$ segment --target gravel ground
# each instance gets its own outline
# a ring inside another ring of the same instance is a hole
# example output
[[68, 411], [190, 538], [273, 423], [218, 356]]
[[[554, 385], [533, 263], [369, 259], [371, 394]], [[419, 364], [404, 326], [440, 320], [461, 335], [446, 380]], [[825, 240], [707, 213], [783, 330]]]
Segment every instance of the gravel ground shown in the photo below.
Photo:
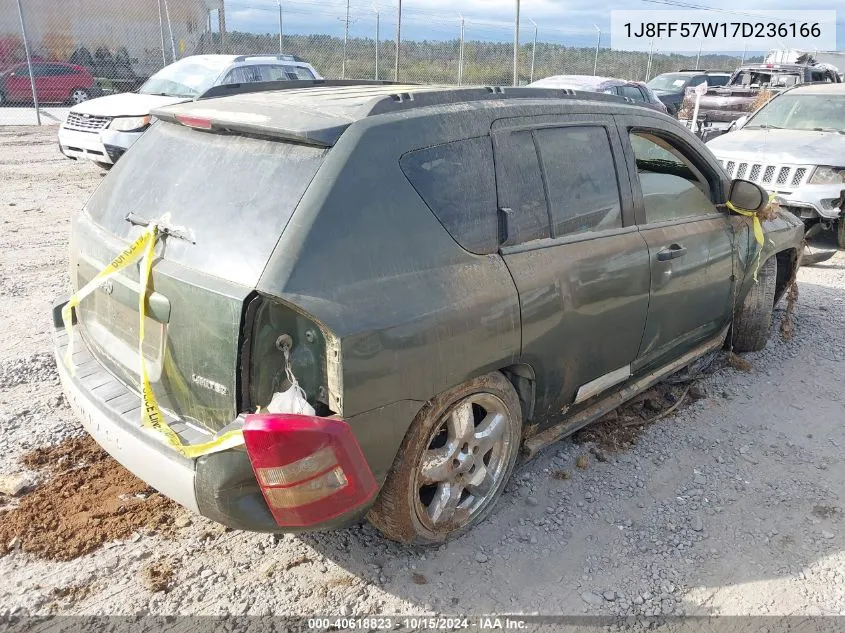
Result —
[[[845, 614], [845, 465], [840, 457], [845, 441], [845, 395], [841, 386], [845, 370], [845, 253], [827, 263], [800, 271], [795, 338], [784, 343], [774, 329], [768, 350], [745, 356], [754, 369], [746, 374], [717, 361], [701, 385], [705, 397], [645, 430], [631, 450], [605, 454], [568, 439], [519, 469], [491, 518], [468, 535], [439, 549], [410, 548], [383, 541], [369, 524], [331, 534], [280, 537], [228, 531], [200, 517], [179, 515], [175, 532], [162, 536], [137, 533], [70, 562], [49, 562], [15, 550], [0, 559], [0, 613], [123, 614], [271, 614], [464, 613], [782, 615]], [[95, 167], [66, 160], [58, 154], [54, 129], [0, 128], [0, 390], [0, 474], [20, 471], [19, 457], [34, 447], [55, 443], [82, 432], [62, 398], [52, 358], [49, 309], [53, 298], [65, 289], [68, 216], [81, 206], [102, 177]]]

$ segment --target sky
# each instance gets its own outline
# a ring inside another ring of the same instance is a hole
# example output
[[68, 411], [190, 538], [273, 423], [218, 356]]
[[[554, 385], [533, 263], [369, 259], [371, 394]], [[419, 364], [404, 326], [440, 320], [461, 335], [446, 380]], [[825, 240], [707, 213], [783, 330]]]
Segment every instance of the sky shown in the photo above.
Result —
[[[498, 41], [512, 41], [516, 0], [403, 0], [402, 27], [403, 39], [455, 39], [459, 36], [461, 14], [465, 21], [465, 35], [467, 39]], [[594, 0], [521, 0], [521, 39], [528, 42], [532, 39], [536, 22], [539, 40], [578, 46], [594, 46], [597, 38], [596, 25], [602, 32], [602, 46], [609, 46], [610, 12], [614, 9], [641, 10], [672, 9], [677, 8], [642, 0], [617, 1], [599, 5]], [[283, 30], [287, 33], [323, 33], [341, 36], [344, 32], [347, 0], [281, 0], [283, 11]], [[377, 10], [380, 17], [380, 38], [386, 39], [395, 37], [397, 0], [350, 0], [350, 36], [375, 37]], [[278, 0], [225, 0], [228, 29], [256, 32], [278, 32]], [[811, 7], [794, 0], [745, 0], [740, 11], [752, 15], [755, 11], [812, 9], [835, 10], [840, 3], [835, 0], [817, 0]], [[723, 15], [725, 21], [754, 20], [748, 15], [737, 15], [737, 2], [726, 0], [670, 0], [726, 11]], [[845, 10], [839, 18], [837, 49], [845, 50]]]

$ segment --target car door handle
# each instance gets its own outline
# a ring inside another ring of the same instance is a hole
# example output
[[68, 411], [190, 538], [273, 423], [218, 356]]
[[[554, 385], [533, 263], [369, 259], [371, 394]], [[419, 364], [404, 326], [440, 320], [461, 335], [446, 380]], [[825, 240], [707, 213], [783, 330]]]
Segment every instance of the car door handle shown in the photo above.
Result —
[[658, 261], [667, 261], [684, 256], [686, 253], [686, 248], [678, 244], [672, 244], [671, 246], [658, 252], [657, 257]]

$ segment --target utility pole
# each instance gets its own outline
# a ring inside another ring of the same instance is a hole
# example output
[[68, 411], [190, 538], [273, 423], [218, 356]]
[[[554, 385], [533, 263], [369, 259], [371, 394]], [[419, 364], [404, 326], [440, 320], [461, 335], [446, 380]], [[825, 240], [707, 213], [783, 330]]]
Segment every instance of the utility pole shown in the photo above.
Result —
[[160, 25], [160, 35], [161, 49], [163, 61], [163, 66], [167, 65], [165, 46], [164, 34], [163, 25], [163, 18], [162, 13], [161, 0], [157, 0], [158, 10], [158, 14]]
[[531, 66], [530, 69], [529, 83], [533, 83], [534, 79], [535, 64], [536, 56], [536, 50], [538, 34], [538, 26], [534, 20], [528, 17], [528, 21], [534, 26], [534, 32], [532, 48]]
[[279, 56], [285, 52], [284, 35], [284, 31], [282, 29], [282, 0], [279, 0]]
[[402, 0], [398, 0], [398, 7], [397, 28], [396, 37], [395, 60], [395, 66], [394, 81], [398, 83], [399, 81], [400, 72], [399, 68], [401, 55], [401, 30], [402, 8]]
[[513, 63], [513, 86], [519, 86], [519, 40], [520, 18], [520, 0], [516, 0], [514, 34]]
[[346, 5], [346, 12], [344, 36], [343, 49], [342, 71], [341, 75], [341, 79], [346, 79], [347, 48], [349, 31], [350, 7], [350, 0], [347, 0]]
[[700, 57], [701, 55], [703, 43], [703, 39], [701, 39], [696, 60], [696, 63], [695, 70], [699, 70]]
[[375, 65], [374, 78], [377, 82], [379, 79], [379, 53], [380, 31], [380, 13], [378, 8], [374, 3], [372, 7], [376, 15], [376, 25], [375, 48]]
[[41, 127], [41, 120], [37, 93], [33, 70], [31, 57], [23, 12], [21, 4], [21, 0], [17, 0], [21, 29], [24, 45], [32, 93], [37, 125]]
[[600, 47], [601, 39], [601, 30], [598, 26], [594, 24], [594, 28], [596, 29], [597, 33], [597, 39], [595, 55], [594, 68], [594, 75], [597, 75], [597, 66]]
[[458, 75], [458, 85], [461, 86], [463, 79], [464, 52], [465, 32], [465, 21], [463, 15], [459, 13], [460, 17], [460, 28], [459, 51], [459, 57], [458, 64], [459, 62]]

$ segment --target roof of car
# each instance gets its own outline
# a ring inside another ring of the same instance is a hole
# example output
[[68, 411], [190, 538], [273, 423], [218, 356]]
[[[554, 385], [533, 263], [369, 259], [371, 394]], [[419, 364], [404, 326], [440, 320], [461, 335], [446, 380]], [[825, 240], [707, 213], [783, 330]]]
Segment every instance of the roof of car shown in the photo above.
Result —
[[200, 55], [193, 55], [184, 57], [176, 61], [191, 60], [195, 60], [208, 62], [231, 63], [272, 59], [289, 62], [298, 63], [304, 63], [303, 59], [295, 55], [289, 54], [257, 54], [245, 55], [223, 54], [204, 54]]
[[215, 98], [208, 98], [160, 108], [153, 111], [154, 115], [164, 120], [184, 122], [185, 117], [226, 129], [258, 132], [324, 146], [332, 146], [349, 125], [364, 118], [381, 114], [404, 113], [424, 107], [439, 106], [452, 109], [471, 106], [477, 102], [511, 100], [570, 100], [607, 101], [620, 105], [633, 103], [630, 99], [607, 94], [541, 87], [466, 87], [392, 84], [373, 82], [318, 81], [267, 82], [249, 85], [243, 92], [237, 85], [226, 97], [227, 85], [217, 88]]
[[807, 84], [802, 84], [797, 87], [790, 90], [788, 94], [807, 94], [830, 95], [845, 95], [845, 83], [809, 83]]

